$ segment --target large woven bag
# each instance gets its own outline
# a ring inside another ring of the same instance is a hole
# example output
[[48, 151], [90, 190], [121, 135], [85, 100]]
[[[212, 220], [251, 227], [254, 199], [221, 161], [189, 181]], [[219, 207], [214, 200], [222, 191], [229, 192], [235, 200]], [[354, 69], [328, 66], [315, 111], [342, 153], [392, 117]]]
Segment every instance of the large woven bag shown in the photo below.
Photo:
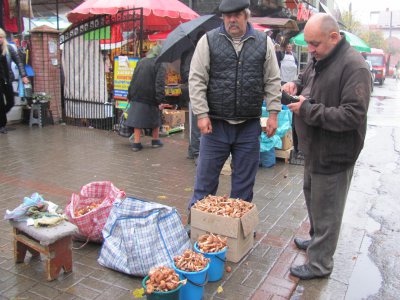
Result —
[[[65, 212], [70, 222], [76, 225], [79, 230], [79, 235], [75, 237], [96, 242], [102, 242], [103, 238], [101, 232], [106, 222], [112, 207], [113, 202], [119, 197], [124, 197], [124, 192], [115, 187], [110, 181], [102, 181], [98, 182], [92, 182], [82, 187], [79, 194], [73, 193], [69, 202], [66, 207]], [[90, 206], [95, 207], [90, 211], [82, 215], [79, 213], [81, 212]]]
[[104, 241], [98, 260], [101, 265], [125, 273], [138, 276], [146, 276], [151, 269], [158, 266], [166, 266], [172, 268], [174, 256], [180, 255], [187, 249], [191, 248], [190, 241], [182, 223], [180, 216], [175, 208], [152, 202], [145, 201], [128, 197], [122, 201], [116, 201], [111, 212], [103, 231]]

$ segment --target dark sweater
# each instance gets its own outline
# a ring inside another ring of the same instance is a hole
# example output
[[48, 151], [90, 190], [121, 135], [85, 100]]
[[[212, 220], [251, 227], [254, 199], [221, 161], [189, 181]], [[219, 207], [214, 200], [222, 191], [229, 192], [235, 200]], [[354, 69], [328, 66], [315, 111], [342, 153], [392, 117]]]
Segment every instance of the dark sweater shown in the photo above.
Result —
[[164, 69], [161, 64], [156, 64], [155, 62], [156, 58], [142, 58], [137, 64], [130, 83], [128, 90], [128, 97], [127, 95], [129, 101], [145, 103], [150, 105], [154, 105], [156, 106], [162, 102], [164, 102], [164, 88], [165, 80], [164, 82], [165, 73]]

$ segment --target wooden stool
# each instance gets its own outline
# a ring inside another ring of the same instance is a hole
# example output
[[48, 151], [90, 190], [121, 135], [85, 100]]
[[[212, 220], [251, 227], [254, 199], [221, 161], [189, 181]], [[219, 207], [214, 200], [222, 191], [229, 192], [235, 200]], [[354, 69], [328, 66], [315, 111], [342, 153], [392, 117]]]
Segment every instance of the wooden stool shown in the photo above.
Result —
[[46, 227], [36, 228], [33, 226], [27, 226], [25, 222], [18, 222], [10, 221], [14, 231], [14, 258], [16, 263], [20, 263], [24, 262], [27, 250], [31, 253], [33, 257], [43, 255], [47, 256], [46, 264], [47, 280], [51, 281], [57, 278], [62, 268], [64, 269], [64, 272], [72, 272], [72, 235], [79, 231], [75, 225], [65, 221], [53, 227]]

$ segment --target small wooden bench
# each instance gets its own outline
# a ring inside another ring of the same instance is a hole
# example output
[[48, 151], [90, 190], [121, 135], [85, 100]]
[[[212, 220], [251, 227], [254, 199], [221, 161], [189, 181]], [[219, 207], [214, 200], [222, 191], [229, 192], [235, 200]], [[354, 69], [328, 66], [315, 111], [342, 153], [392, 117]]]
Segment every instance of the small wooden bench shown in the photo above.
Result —
[[18, 222], [10, 221], [10, 223], [13, 227], [14, 235], [14, 258], [16, 263], [20, 263], [24, 262], [27, 250], [31, 253], [33, 257], [43, 254], [47, 257], [46, 263], [47, 281], [56, 280], [62, 268], [65, 272], [72, 272], [72, 235], [78, 232], [78, 228], [73, 224], [65, 221], [53, 227], [46, 227], [36, 228], [33, 226], [27, 226], [25, 222]]

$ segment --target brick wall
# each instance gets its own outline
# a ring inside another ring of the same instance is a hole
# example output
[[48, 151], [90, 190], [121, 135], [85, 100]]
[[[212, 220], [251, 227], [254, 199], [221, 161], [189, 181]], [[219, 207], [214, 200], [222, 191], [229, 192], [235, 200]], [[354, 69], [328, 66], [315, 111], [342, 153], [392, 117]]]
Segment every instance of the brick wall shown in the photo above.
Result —
[[31, 30], [31, 43], [32, 47], [31, 54], [32, 66], [35, 72], [34, 83], [34, 92], [45, 92], [51, 96], [50, 109], [51, 109], [54, 121], [57, 122], [61, 119], [61, 92], [60, 69], [61, 59], [59, 47], [59, 31], [46, 26], [41, 26]]

